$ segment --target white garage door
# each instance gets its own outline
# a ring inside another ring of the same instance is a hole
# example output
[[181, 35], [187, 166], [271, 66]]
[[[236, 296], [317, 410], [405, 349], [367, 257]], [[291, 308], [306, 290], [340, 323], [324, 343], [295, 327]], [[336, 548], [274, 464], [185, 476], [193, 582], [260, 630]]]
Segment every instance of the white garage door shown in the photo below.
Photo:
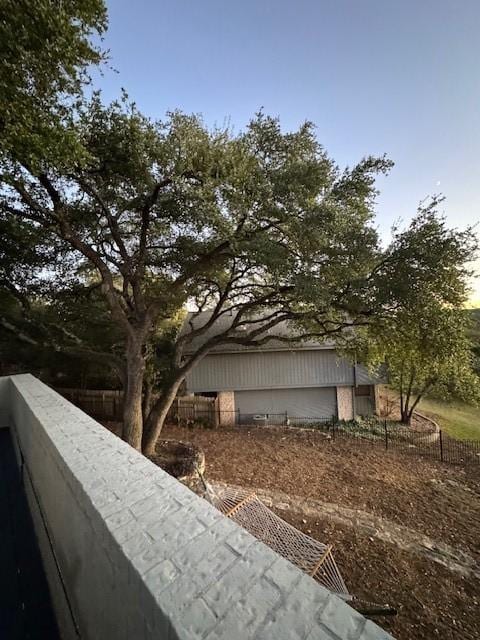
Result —
[[336, 387], [319, 387], [313, 388], [278, 389], [268, 390], [235, 391], [235, 408], [242, 415], [270, 414], [279, 416], [287, 412], [289, 418], [330, 418], [337, 413], [336, 392]]

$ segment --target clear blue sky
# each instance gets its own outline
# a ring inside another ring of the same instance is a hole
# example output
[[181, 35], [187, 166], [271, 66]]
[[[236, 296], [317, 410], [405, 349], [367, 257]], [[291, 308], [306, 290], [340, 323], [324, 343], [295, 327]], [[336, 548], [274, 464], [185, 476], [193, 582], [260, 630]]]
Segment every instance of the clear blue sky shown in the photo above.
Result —
[[[110, 50], [112, 64], [119, 73], [107, 71], [98, 81], [106, 100], [115, 98], [123, 86], [145, 114], [161, 118], [167, 110], [176, 108], [202, 114], [208, 124], [229, 122], [238, 131], [258, 108], [280, 117], [284, 129], [293, 129], [307, 118], [317, 125], [319, 139], [339, 165], [353, 164], [366, 154], [387, 154], [396, 164], [391, 174], [379, 182], [378, 226], [385, 239], [393, 222], [400, 219], [407, 222], [415, 212], [419, 201], [434, 192], [446, 195], [444, 210], [452, 226], [464, 227], [480, 220], [480, 0], [112, 0], [108, 2], [110, 26], [104, 43]], [[473, 297], [480, 301], [480, 283], [477, 278]]]

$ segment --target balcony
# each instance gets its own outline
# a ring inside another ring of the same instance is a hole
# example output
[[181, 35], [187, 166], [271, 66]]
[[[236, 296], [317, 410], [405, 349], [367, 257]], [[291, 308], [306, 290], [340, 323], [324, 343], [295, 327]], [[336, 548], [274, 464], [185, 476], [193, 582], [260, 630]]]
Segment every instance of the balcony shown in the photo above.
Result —
[[[7, 442], [11, 442], [31, 517], [23, 520], [32, 535], [31, 544], [38, 545], [60, 636], [65, 639], [104, 640], [218, 640], [273, 639], [378, 640], [391, 637], [256, 539], [48, 387], [28, 374], [0, 378], [0, 416], [2, 455], [9, 455]], [[48, 639], [56, 638], [48, 598], [42, 610], [53, 629]], [[11, 476], [3, 476], [2, 483], [11, 485]], [[2, 509], [11, 511], [11, 502], [3, 502]], [[31, 582], [30, 590], [38, 590], [37, 583]], [[35, 636], [15, 635], [15, 639]], [[0, 620], [4, 612], [0, 603]]]

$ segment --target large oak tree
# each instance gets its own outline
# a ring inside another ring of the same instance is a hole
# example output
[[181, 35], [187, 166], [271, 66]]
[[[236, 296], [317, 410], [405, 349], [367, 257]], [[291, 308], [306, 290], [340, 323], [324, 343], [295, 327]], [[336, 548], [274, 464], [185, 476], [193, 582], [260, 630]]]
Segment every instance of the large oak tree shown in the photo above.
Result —
[[[85, 330], [79, 331], [64, 305], [63, 312], [58, 302], [69, 298], [68, 290], [100, 293], [109, 337], [99, 355], [117, 370], [124, 388], [124, 438], [134, 446], [152, 454], [168, 410], [185, 376], [212, 348], [221, 343], [260, 344], [276, 336], [275, 329], [287, 320], [294, 328], [297, 341], [303, 337], [352, 336], [350, 329], [387, 316], [409, 296], [395, 274], [399, 263], [407, 254], [424, 291], [432, 295], [441, 260], [450, 260], [448, 252], [422, 252], [412, 236], [401, 234], [387, 254], [382, 250], [373, 224], [376, 175], [387, 171], [391, 163], [384, 158], [368, 158], [341, 172], [317, 141], [312, 125], [307, 123], [292, 133], [283, 133], [277, 120], [258, 113], [244, 131], [235, 135], [227, 129], [208, 129], [199, 117], [173, 113], [163, 122], [152, 122], [124, 99], [104, 108], [98, 95], [79, 111], [73, 131], [84, 153], [58, 161], [53, 157], [36, 166], [8, 155], [2, 156], [0, 214], [3, 224], [20, 226], [37, 239], [47, 263], [35, 269], [27, 280], [17, 279], [9, 294], [20, 302], [33, 285], [42, 291], [58, 321], [50, 323], [68, 348], [95, 352], [97, 346]], [[158, 396], [152, 404], [145, 402], [166, 331], [169, 335], [168, 357], [162, 364]], [[206, 322], [193, 321], [183, 333], [171, 331], [188, 305], [198, 310], [210, 309]], [[232, 321], [220, 331], [218, 320], [227, 314]], [[30, 312], [22, 306], [23, 318]], [[56, 249], [49, 259], [49, 247]]]

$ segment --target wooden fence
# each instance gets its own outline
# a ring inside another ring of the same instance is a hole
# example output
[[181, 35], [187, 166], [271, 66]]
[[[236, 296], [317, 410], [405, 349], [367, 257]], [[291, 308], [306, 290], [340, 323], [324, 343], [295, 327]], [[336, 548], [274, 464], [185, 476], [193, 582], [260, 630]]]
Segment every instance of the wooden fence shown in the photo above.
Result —
[[176, 398], [169, 411], [167, 418], [167, 422], [173, 422], [184, 425], [195, 422], [202, 423], [206, 426], [217, 426], [219, 420], [218, 403], [216, 398], [197, 396], [185, 396]]
[[[96, 419], [115, 422], [123, 420], [123, 390], [97, 390], [58, 388], [55, 390], [68, 400]], [[213, 426], [218, 424], [219, 415], [216, 398], [197, 396], [184, 396], [175, 399], [168, 413], [167, 421], [186, 425], [191, 422], [198, 422]]]
[[68, 400], [80, 408], [95, 419], [109, 421], [121, 421], [123, 413], [123, 390], [96, 390], [80, 389], [58, 388], [55, 390]]

